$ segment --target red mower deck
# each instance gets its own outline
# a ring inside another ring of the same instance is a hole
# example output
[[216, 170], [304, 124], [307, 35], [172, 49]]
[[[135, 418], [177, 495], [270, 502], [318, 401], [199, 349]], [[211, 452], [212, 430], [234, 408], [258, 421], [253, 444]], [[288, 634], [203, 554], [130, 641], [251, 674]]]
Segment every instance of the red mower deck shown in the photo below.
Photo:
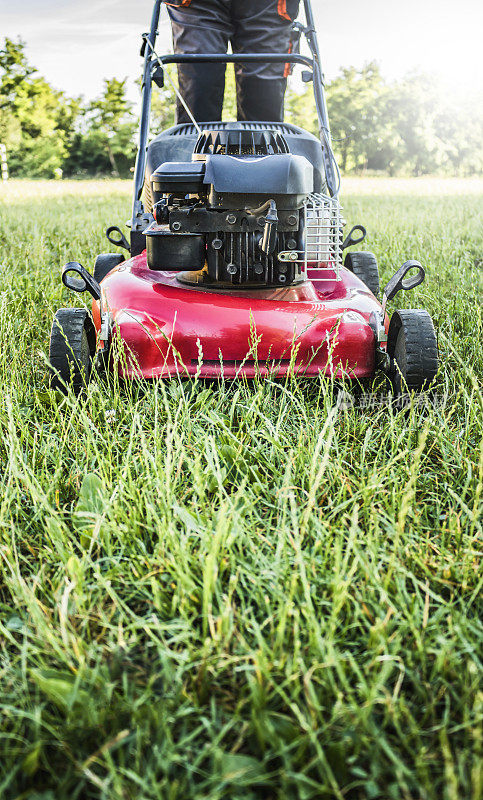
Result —
[[[381, 306], [363, 282], [342, 267], [339, 282], [331, 278], [332, 270], [319, 269], [317, 279], [286, 288], [209, 291], [180, 283], [176, 272], [158, 272], [148, 269], [144, 253], [113, 269], [102, 282], [103, 300], [112, 315], [115, 334], [126, 344], [124, 358], [118, 362], [122, 377], [166, 378], [182, 375], [198, 375], [205, 378], [265, 375], [270, 373], [281, 377], [291, 370], [300, 375], [313, 376], [323, 373], [338, 377], [369, 378], [375, 373], [375, 334], [368, 322], [372, 314], [381, 312]], [[98, 304], [94, 301], [94, 321], [100, 330]]]

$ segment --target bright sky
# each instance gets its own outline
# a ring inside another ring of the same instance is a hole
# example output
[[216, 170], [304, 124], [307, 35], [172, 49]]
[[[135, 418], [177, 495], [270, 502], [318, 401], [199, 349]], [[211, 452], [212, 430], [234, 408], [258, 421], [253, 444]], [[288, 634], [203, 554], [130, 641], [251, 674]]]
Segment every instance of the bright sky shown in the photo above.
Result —
[[[481, 39], [483, 27], [483, 0], [344, 0], [312, 0], [326, 75], [330, 80], [341, 66], [360, 65], [375, 58], [380, 64], [384, 75], [392, 79], [415, 69], [434, 72], [453, 90], [472, 93], [482, 88]], [[83, 95], [90, 99], [100, 93], [104, 77], [129, 78], [131, 99], [137, 97], [134, 81], [140, 73], [140, 34], [149, 28], [152, 0], [22, 0], [16, 3], [11, 0], [0, 0], [0, 36], [21, 37], [27, 42], [30, 62], [55, 86], [72, 95]], [[169, 21], [163, 9], [157, 52], [170, 49]]]

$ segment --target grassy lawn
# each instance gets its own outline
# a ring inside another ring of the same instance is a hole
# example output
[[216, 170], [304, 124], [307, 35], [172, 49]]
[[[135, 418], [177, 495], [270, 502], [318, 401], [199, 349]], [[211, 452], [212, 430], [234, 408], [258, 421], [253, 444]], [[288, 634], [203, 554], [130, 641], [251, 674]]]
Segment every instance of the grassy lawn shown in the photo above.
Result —
[[384, 280], [408, 257], [419, 258], [427, 268], [427, 283], [400, 299], [402, 307], [427, 307], [437, 326], [442, 364], [437, 390], [440, 402], [400, 413], [385, 407], [337, 409], [334, 387], [321, 380], [202, 385], [185, 381], [123, 388], [96, 378], [83, 399], [61, 399], [46, 388], [45, 357], [53, 312], [76, 301], [61, 285], [59, 266], [75, 258], [91, 269], [96, 254], [110, 249], [102, 230], [128, 218], [130, 184], [125, 182], [12, 182], [0, 188], [0, 702], [0, 797], [30, 800], [301, 800], [333, 798], [396, 800], [480, 800], [482, 796], [481, 549], [483, 495], [482, 183], [461, 181], [349, 179], [342, 199], [348, 224], [364, 223]]

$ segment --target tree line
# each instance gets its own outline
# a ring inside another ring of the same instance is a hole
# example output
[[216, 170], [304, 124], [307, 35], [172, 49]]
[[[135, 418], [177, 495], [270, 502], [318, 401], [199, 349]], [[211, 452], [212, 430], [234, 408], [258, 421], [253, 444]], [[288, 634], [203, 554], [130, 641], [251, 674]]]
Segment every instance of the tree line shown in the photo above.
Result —
[[[438, 174], [469, 176], [481, 173], [483, 165], [483, 115], [481, 103], [448, 97], [431, 75], [412, 74], [398, 81], [386, 81], [377, 63], [372, 62], [359, 69], [352, 67], [343, 68], [338, 76], [327, 84], [326, 91], [335, 152], [343, 172], [376, 172], [411, 175]], [[54, 88], [29, 64], [23, 42], [6, 38], [0, 51], [0, 143], [6, 144], [10, 175], [22, 177], [61, 177], [103, 175], [128, 176], [135, 161], [137, 121], [126, 91], [126, 80], [106, 79], [101, 97], [89, 102], [80, 97], [72, 98]], [[311, 85], [301, 90], [288, 89], [286, 99], [286, 120], [316, 133], [318, 126]], [[175, 104], [174, 89], [168, 84], [154, 95], [152, 114], [152, 131], [157, 132], [174, 124]], [[233, 72], [229, 70], [225, 98], [224, 119], [236, 119], [236, 108]]]

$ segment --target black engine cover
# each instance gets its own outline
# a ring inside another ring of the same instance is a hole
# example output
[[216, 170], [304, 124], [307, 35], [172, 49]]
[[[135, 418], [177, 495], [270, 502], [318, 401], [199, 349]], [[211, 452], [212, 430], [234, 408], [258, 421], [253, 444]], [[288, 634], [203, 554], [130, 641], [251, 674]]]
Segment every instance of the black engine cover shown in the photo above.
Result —
[[212, 187], [209, 199], [210, 205], [228, 208], [240, 208], [249, 204], [254, 205], [258, 198], [272, 198], [276, 200], [278, 209], [301, 207], [306, 196], [313, 191], [313, 170], [306, 157], [289, 154], [272, 155], [248, 157], [244, 156], [218, 155], [207, 155], [204, 183]]

